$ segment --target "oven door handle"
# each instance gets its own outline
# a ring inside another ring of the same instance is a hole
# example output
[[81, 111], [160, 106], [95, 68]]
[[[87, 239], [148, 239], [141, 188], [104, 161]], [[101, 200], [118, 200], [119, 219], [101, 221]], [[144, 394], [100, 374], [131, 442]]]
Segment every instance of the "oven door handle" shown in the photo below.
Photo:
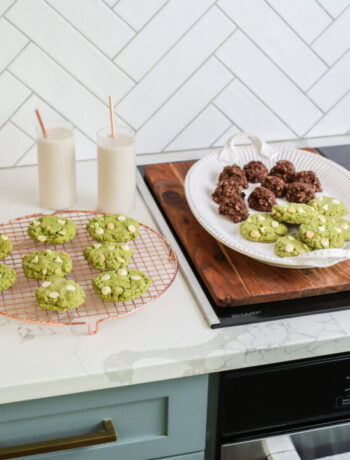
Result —
[[263, 449], [266, 456], [266, 460], [301, 460], [300, 456], [299, 456], [291, 439], [287, 434], [283, 436], [277, 436], [263, 440], [262, 443]]

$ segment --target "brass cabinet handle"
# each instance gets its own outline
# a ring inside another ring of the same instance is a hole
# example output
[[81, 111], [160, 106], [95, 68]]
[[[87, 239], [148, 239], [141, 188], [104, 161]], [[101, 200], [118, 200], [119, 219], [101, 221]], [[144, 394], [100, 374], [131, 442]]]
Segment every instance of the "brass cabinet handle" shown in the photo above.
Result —
[[92, 445], [114, 442], [117, 440], [117, 434], [112, 421], [108, 419], [103, 421], [102, 423], [104, 430], [103, 432], [98, 432], [84, 435], [62, 438], [46, 441], [1, 448], [0, 449], [0, 459], [9, 459], [32, 455], [52, 452], [62, 450], [74, 449]]

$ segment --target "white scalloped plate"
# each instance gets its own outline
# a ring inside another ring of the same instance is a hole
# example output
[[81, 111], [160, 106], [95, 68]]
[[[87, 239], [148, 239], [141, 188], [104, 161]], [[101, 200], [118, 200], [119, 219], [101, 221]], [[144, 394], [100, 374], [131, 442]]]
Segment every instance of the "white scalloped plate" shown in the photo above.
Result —
[[[350, 258], [350, 242], [346, 242], [343, 249], [331, 249], [314, 251], [295, 257], [280, 258], [274, 252], [274, 244], [267, 244], [251, 242], [242, 237], [239, 230], [240, 224], [235, 224], [228, 218], [219, 214], [217, 204], [212, 200], [211, 195], [214, 190], [223, 167], [229, 164], [236, 163], [242, 166], [252, 160], [262, 160], [269, 170], [278, 160], [286, 159], [291, 161], [295, 166], [297, 171], [304, 170], [312, 170], [316, 172], [320, 179], [323, 189], [317, 196], [326, 195], [336, 197], [344, 202], [347, 209], [350, 210], [350, 172], [337, 164], [323, 157], [301, 150], [288, 147], [276, 149], [271, 157], [271, 151], [266, 155], [259, 154], [253, 146], [246, 147], [236, 147], [234, 154], [226, 151], [208, 154], [192, 166], [186, 177], [185, 186], [186, 197], [192, 212], [202, 226], [215, 238], [225, 245], [243, 254], [270, 265], [288, 268], [309, 268], [330, 266]], [[245, 190], [247, 197], [258, 184], [250, 184], [249, 189]], [[278, 203], [286, 203], [285, 199], [277, 199]], [[251, 214], [255, 212], [250, 210]]]

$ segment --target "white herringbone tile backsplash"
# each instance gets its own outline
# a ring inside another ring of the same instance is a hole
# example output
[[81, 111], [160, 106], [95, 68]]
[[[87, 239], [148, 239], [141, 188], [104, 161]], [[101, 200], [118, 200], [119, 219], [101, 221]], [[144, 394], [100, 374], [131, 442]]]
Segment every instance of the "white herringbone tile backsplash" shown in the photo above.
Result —
[[269, 141], [291, 140], [347, 135], [350, 128], [350, 0], [0, 0], [0, 167], [36, 163], [34, 108], [38, 107], [45, 119], [66, 119], [75, 125], [78, 160], [95, 158], [95, 132], [108, 123], [107, 99], [112, 94], [120, 123], [131, 125], [137, 132], [138, 153], [146, 153], [221, 146], [230, 134], [243, 130], [257, 134]]

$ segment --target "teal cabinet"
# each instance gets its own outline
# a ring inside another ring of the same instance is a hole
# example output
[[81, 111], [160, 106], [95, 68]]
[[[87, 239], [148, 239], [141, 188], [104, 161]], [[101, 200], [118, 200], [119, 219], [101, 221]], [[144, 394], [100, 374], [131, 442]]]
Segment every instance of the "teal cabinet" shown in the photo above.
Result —
[[115, 442], [17, 458], [63, 460], [102, 460], [140, 460], [161, 459], [176, 460], [202, 460], [205, 442], [208, 379], [206, 375], [193, 377], [71, 395], [10, 404], [0, 406], [0, 459], [1, 448], [93, 433], [101, 429], [101, 422], [105, 419], [111, 419], [117, 432], [118, 440]]

